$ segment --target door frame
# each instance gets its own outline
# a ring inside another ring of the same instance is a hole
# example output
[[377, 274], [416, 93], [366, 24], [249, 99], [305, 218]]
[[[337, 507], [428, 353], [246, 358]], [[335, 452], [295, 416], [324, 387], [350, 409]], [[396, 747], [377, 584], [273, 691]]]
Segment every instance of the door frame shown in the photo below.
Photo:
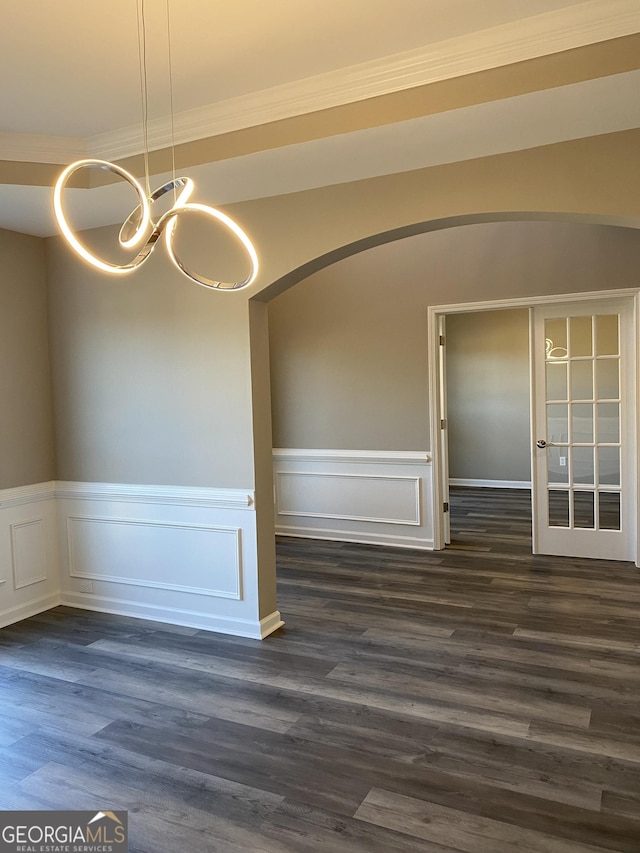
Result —
[[[440, 358], [445, 356], [447, 346], [440, 347], [440, 318], [444, 315], [524, 308], [531, 309], [537, 306], [545, 305], [577, 303], [627, 298], [633, 298], [633, 332], [636, 376], [640, 376], [640, 287], [599, 291], [559, 294], [429, 306], [427, 319], [429, 424], [431, 437], [432, 481], [432, 522], [434, 551], [445, 548], [445, 527], [444, 496], [448, 490], [448, 483], [443, 482], [448, 470], [448, 459], [443, 458], [445, 444], [439, 439], [441, 424], [446, 415], [442, 410], [442, 398], [440, 383]], [[636, 506], [640, 506], [638, 502], [639, 471], [638, 466], [638, 430], [640, 426], [640, 394], [636, 388], [635, 400], [632, 407], [635, 417], [635, 429], [632, 434], [632, 445], [630, 449], [631, 468], [634, 474], [632, 487], [635, 497]], [[635, 545], [635, 565], [640, 567], [640, 511], [636, 514]], [[531, 397], [534, 390], [532, 386], [532, 350], [531, 323], [529, 323], [529, 392]], [[534, 408], [530, 404], [530, 447], [532, 439], [534, 426], [531, 422]], [[534, 474], [532, 470], [532, 488]]]

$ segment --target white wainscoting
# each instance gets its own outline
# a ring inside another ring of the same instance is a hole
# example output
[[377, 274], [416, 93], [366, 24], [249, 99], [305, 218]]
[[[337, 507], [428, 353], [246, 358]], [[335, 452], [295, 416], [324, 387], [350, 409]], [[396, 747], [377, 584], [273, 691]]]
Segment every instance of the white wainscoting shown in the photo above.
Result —
[[432, 472], [429, 452], [286, 449], [273, 450], [276, 517], [276, 532], [281, 535], [326, 539], [426, 549], [433, 549], [432, 515], [431, 510]]
[[47, 482], [17, 488], [0, 490], [0, 627], [8, 625], [60, 604], [58, 549], [56, 517], [55, 483]]
[[[240, 528], [140, 520], [81, 516], [67, 516], [67, 534], [70, 577], [86, 580], [104, 581], [143, 587], [189, 592], [223, 598], [241, 600]], [[177, 566], [189, 565], [189, 585], [178, 583]], [[118, 554], [117, 566], [113, 564], [113, 554]], [[157, 559], [158, 551], [163, 554], [162, 562]]]
[[260, 639], [283, 624], [277, 611], [260, 620], [258, 602], [256, 520], [253, 492], [238, 490], [62, 482], [57, 484], [62, 603], [77, 607], [157, 620]]

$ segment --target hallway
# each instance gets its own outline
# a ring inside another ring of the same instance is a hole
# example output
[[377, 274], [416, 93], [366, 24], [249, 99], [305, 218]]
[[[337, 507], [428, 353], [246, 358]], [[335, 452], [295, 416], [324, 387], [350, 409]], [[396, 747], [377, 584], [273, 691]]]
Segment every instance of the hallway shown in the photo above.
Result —
[[518, 556], [531, 555], [532, 542], [531, 503], [531, 494], [529, 490], [519, 489], [497, 489], [462, 487], [450, 487], [449, 499], [451, 510], [451, 548], [458, 550], [465, 550], [507, 555], [513, 557]]

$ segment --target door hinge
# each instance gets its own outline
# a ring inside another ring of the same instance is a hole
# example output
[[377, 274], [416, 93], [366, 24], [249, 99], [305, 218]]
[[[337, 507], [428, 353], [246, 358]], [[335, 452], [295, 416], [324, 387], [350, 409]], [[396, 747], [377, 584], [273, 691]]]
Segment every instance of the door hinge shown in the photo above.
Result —
[[439, 344], [440, 346], [444, 346], [445, 344], [445, 337], [444, 335], [440, 335], [439, 338]]
[[446, 419], [442, 418], [440, 422], [440, 426], [441, 430], [447, 429], [446, 428], [447, 424]]
[[443, 512], [447, 513], [448, 511], [449, 513], [449, 502], [444, 502], [443, 505]]

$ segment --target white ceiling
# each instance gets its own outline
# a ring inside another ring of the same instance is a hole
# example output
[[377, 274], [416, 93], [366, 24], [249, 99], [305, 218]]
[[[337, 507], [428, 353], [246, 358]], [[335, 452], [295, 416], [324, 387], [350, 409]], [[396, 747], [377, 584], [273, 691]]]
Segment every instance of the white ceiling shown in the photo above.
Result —
[[[259, 105], [285, 102], [294, 115], [292, 92], [313, 91], [316, 101], [330, 82], [335, 103], [359, 97], [336, 86], [338, 79], [355, 79], [362, 68], [380, 88], [389, 69], [416, 67], [416, 56], [433, 70], [433, 56], [446, 56], [448, 49], [482, 69], [494, 33], [526, 56], [566, 49], [566, 42], [545, 46], [543, 37], [515, 39], [523, 33], [561, 32], [561, 22], [572, 19], [571, 34], [589, 43], [588, 23], [613, 21], [622, 28], [605, 37], [640, 30], [640, 4], [635, 0], [402, 0], [242, 0], [214, 3], [208, 0], [170, 0], [174, 109], [178, 117], [226, 112], [237, 122], [243, 104]], [[256, 154], [189, 169], [198, 180], [198, 200], [219, 204], [432, 165], [640, 126], [639, 76], [636, 71], [609, 77]], [[78, 0], [31, 0], [11, 7], [11, 25], [0, 29], [0, 136], [0, 158], [63, 162], [101, 142], [108, 147], [141, 122], [135, 0], [110, 0], [107, 5]], [[41, 235], [54, 234], [49, 187], [0, 185], [0, 227]], [[169, 113], [165, 1], [147, 0], [147, 35], [151, 122]], [[69, 192], [77, 226], [88, 227], [121, 221], [131, 202], [121, 187]], [[388, 91], [416, 84], [417, 78], [398, 74]], [[33, 151], [50, 152], [37, 158]]]

